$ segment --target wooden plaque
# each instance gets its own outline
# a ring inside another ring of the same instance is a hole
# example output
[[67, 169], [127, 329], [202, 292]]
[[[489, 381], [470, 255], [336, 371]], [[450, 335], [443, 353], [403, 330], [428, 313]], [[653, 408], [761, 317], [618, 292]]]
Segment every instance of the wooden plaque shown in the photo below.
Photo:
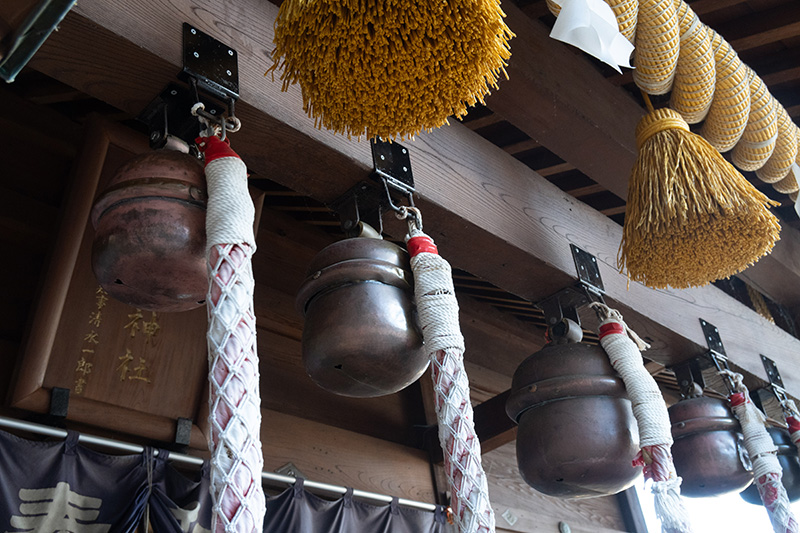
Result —
[[51, 389], [55, 387], [71, 389], [67, 419], [112, 430], [166, 442], [174, 441], [178, 417], [193, 421], [190, 447], [206, 449], [207, 385], [206, 306], [182, 313], [156, 313], [135, 308], [114, 300], [99, 286], [91, 269], [91, 250], [94, 231], [89, 218], [92, 203], [121, 164], [138, 154], [149, 150], [146, 137], [100, 118], [94, 118], [89, 122], [85, 143], [76, 163], [72, 190], [64, 210], [58, 238], [13, 388], [12, 406], [39, 412], [49, 412]]

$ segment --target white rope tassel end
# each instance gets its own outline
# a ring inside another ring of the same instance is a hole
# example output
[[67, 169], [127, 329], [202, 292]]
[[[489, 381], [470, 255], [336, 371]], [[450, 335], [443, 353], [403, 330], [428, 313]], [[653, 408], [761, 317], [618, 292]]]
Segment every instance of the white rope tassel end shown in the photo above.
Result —
[[260, 434], [261, 421], [258, 361], [253, 301], [254, 285], [251, 260], [255, 247], [252, 228], [254, 210], [247, 188], [246, 168], [236, 154], [215, 136], [205, 140], [206, 171], [209, 193], [207, 212], [207, 226], [209, 285], [207, 301], [209, 323], [207, 337], [209, 353], [210, 412], [211, 490], [213, 506], [212, 530], [216, 533], [254, 533], [262, 531], [265, 512], [265, 499], [261, 485], [261, 472], [263, 468]]
[[440, 441], [444, 454], [445, 470], [450, 484], [453, 514], [460, 533], [495, 533], [495, 516], [489, 501], [487, 479], [481, 463], [480, 442], [475, 432], [468, 380], [463, 362], [464, 344], [458, 320], [458, 304], [455, 296], [450, 265], [438, 255], [432, 240], [421, 232], [418, 211], [416, 215], [417, 224], [410, 224], [408, 246], [415, 283], [415, 299], [426, 350], [430, 355]]
[[777, 448], [768, 433], [765, 426], [766, 419], [764, 414], [756, 408], [750, 399], [748, 389], [743, 383], [742, 375], [728, 370], [724, 370], [719, 373], [731, 379], [735, 390], [729, 398], [733, 412], [739, 420], [744, 438], [744, 444], [753, 464], [753, 477], [772, 524], [775, 533], [798, 533], [799, 529], [798, 523], [791, 512], [787, 493], [781, 481], [782, 471], [777, 455]]
[[614, 368], [619, 374], [625, 385], [639, 430], [641, 453], [637, 463], [643, 465], [645, 478], [653, 480], [656, 512], [661, 519], [663, 533], [691, 533], [692, 529], [680, 493], [680, 480], [675, 471], [670, 449], [673, 442], [668, 412], [659, 387], [644, 365], [640, 350], [650, 346], [626, 325], [620, 313], [600, 303], [592, 303], [591, 307], [596, 311], [601, 321], [599, 335], [601, 344]]

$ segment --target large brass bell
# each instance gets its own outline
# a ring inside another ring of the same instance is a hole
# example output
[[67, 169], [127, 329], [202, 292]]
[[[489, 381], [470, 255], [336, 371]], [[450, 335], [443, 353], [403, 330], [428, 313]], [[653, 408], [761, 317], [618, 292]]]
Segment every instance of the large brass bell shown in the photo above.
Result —
[[[798, 449], [792, 442], [790, 438], [789, 433], [786, 429], [775, 427], [768, 427], [767, 430], [778, 450], [777, 455], [782, 471], [782, 482], [785, 488], [790, 502], [797, 501], [800, 497], [800, 457], [798, 457]], [[740, 493], [741, 497], [749, 503], [757, 505], [762, 505], [762, 501], [755, 483]]]
[[354, 397], [373, 397], [394, 393], [416, 381], [427, 368], [428, 358], [422, 347], [422, 338], [417, 326], [413, 301], [413, 284], [407, 251], [391, 243], [377, 238], [350, 238], [335, 243], [322, 250], [314, 259], [309, 268], [309, 275], [301, 287], [296, 300], [298, 310], [305, 316], [302, 340], [303, 359], [308, 375], [321, 387], [336, 394]]
[[92, 251], [92, 267], [101, 286], [117, 299], [132, 306], [154, 311], [185, 311], [204, 304], [208, 284], [205, 260], [205, 228], [206, 188], [203, 167], [197, 158], [175, 150], [158, 150], [138, 156], [121, 167], [95, 202], [91, 215], [95, 233]]
[[751, 483], [750, 461], [745, 450], [740, 425], [724, 400], [701, 396], [682, 400], [670, 407], [669, 412], [674, 443], [671, 449], [677, 473], [682, 479], [681, 494], [690, 497], [709, 497], [742, 490]]
[[519, 366], [513, 377], [511, 393], [506, 404], [507, 414], [518, 423], [517, 444], [517, 459], [520, 472], [525, 482], [538, 491], [551, 496], [567, 498], [583, 498], [611, 495], [630, 487], [641, 472], [640, 468], [631, 465], [639, 450], [637, 426], [623, 382], [616, 374], [601, 347], [574, 342], [560, 344], [551, 343], [529, 357]]

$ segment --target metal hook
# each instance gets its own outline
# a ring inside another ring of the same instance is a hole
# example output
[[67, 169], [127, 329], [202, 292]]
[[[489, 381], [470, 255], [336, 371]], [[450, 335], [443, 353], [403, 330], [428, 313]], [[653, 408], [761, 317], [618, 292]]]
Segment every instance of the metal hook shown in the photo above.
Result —
[[205, 111], [205, 106], [200, 100], [197, 81], [194, 77], [190, 77], [190, 82], [195, 101], [197, 102], [192, 108], [192, 114], [202, 118], [220, 128], [220, 139], [225, 141], [227, 132], [235, 133], [241, 129], [241, 122], [239, 118], [235, 116], [235, 101], [232, 97], [228, 101], [228, 117], [221, 117]]
[[400, 220], [404, 220], [410, 217], [419, 231], [422, 231], [422, 221], [420, 212], [415, 206], [413, 199], [413, 192], [409, 191], [406, 194], [410, 206], [398, 206], [394, 204], [389, 186], [389, 180], [380, 172], [377, 173], [383, 183], [389, 208], [393, 211]]

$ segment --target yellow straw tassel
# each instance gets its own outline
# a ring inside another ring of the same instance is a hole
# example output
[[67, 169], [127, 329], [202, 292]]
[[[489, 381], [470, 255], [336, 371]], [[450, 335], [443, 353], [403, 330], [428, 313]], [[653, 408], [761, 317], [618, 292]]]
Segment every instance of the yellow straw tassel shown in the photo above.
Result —
[[636, 131], [639, 154], [629, 182], [627, 207], [619, 260], [620, 269], [626, 268], [629, 278], [655, 288], [684, 288], [703, 285], [739, 272], [771, 251], [779, 236], [780, 226], [777, 219], [767, 208], [771, 205], [778, 205], [757, 190], [703, 138], [690, 132], [688, 125], [676, 111], [666, 108], [652, 111], [641, 120]]
[[460, 0], [438, 1], [400, 0], [388, 2], [383, 0], [285, 0], [275, 23], [273, 64], [268, 73], [280, 68], [284, 91], [297, 82], [302, 90], [304, 109], [319, 127], [356, 137], [406, 138], [444, 125], [449, 116], [461, 117], [467, 113], [467, 107], [483, 101], [505, 70], [510, 54], [508, 41], [514, 36], [505, 23], [499, 0]]

